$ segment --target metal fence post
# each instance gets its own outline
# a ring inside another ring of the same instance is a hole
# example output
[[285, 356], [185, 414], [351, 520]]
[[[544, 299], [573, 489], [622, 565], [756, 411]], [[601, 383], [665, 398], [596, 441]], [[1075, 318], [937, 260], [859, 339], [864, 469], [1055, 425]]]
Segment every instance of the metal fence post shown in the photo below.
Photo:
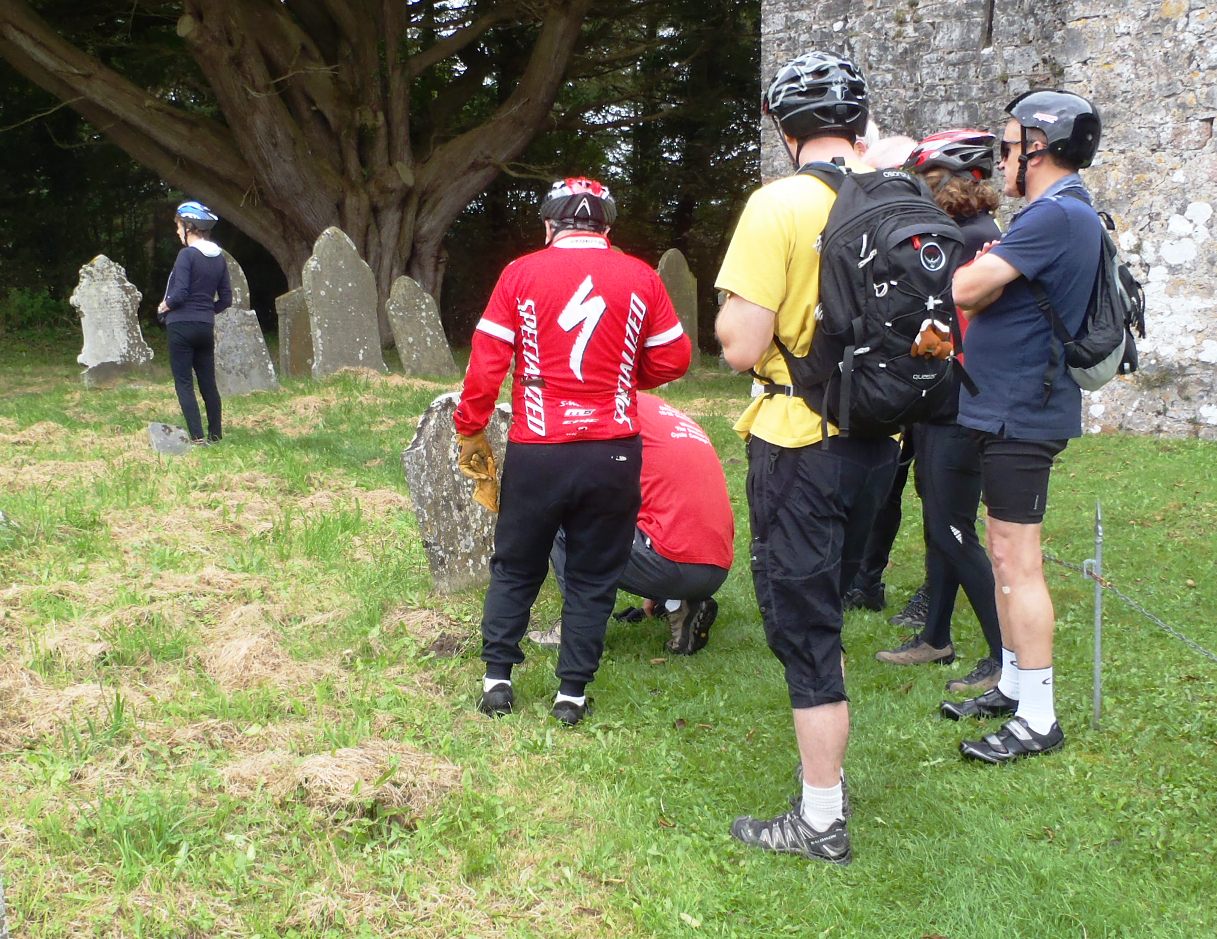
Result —
[[1097, 731], [1100, 727], [1102, 700], [1102, 616], [1103, 594], [1102, 563], [1103, 531], [1101, 508], [1101, 503], [1096, 501], [1094, 532], [1095, 539], [1094, 558], [1084, 562], [1083, 572], [1094, 581], [1094, 639], [1092, 728]]

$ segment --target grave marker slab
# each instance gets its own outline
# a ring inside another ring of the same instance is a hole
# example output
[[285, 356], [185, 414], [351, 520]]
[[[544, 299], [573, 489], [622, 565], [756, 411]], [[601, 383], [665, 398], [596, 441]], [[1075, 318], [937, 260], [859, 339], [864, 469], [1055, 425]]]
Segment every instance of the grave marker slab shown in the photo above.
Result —
[[[421, 418], [414, 438], [402, 455], [403, 468], [436, 589], [448, 593], [486, 585], [489, 581], [489, 562], [493, 548], [493, 535], [497, 516], [472, 501], [473, 481], [461, 475], [456, 464], [457, 450], [453, 420], [460, 393], [450, 392], [436, 398]], [[500, 474], [511, 416], [509, 404], [500, 404], [496, 408], [486, 429], [486, 436], [495, 455]]]
[[313, 355], [312, 341], [307, 300], [303, 287], [295, 288], [276, 298], [275, 305], [278, 321], [279, 355], [280, 374], [285, 377], [306, 377], [311, 375]]
[[344, 368], [369, 368], [382, 373], [387, 371], [381, 351], [377, 315], [378, 302], [374, 273], [362, 259], [350, 238], [338, 228], [331, 227], [323, 231], [315, 243], [313, 253], [303, 267], [303, 287], [309, 312], [313, 353], [312, 374], [314, 378], [322, 378]]
[[658, 273], [666, 288], [677, 314], [692, 345], [692, 365], [697, 365], [700, 360], [698, 348], [698, 320], [697, 283], [683, 254], [676, 247], [667, 250], [661, 257], [658, 267]]
[[402, 276], [394, 281], [386, 307], [386, 311], [404, 372], [408, 376], [460, 377], [443, 329], [437, 304], [432, 296], [410, 277]]
[[100, 387], [141, 369], [153, 360], [153, 352], [143, 338], [138, 319], [138, 308], [141, 292], [127, 280], [124, 268], [102, 254], [80, 268], [78, 283], [69, 300], [80, 314], [84, 345], [76, 360], [87, 367], [83, 377], [86, 387]]
[[156, 452], [171, 455], [181, 455], [190, 451], [193, 446], [186, 430], [182, 428], [160, 422], [153, 422], [148, 425], [148, 432], [151, 445]]
[[217, 386], [222, 397], [236, 396], [254, 392], [278, 389], [279, 385], [256, 314], [249, 306], [249, 288], [244, 272], [232, 256], [225, 252], [232, 288], [233, 300], [231, 306], [217, 315], [215, 325], [215, 363]]

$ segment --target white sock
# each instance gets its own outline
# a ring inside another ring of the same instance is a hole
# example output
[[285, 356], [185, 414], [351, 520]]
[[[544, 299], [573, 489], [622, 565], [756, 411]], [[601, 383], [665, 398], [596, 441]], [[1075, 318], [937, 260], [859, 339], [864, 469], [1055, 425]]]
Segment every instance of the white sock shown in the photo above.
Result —
[[830, 788], [814, 788], [804, 781], [802, 790], [801, 813], [804, 820], [815, 829], [821, 832], [825, 831], [836, 821], [843, 818], [843, 807], [842, 788], [840, 783]]
[[486, 692], [497, 685], [505, 683], [509, 686], [511, 685], [511, 680], [509, 679], [484, 677], [483, 682], [483, 691]]
[[1019, 701], [1020, 682], [1016, 654], [1003, 646], [1001, 650], [1002, 664], [1001, 676], [997, 688], [1008, 698]]
[[1056, 720], [1053, 691], [1054, 687], [1053, 667], [1038, 669], [1019, 669], [1019, 683], [1021, 694], [1016, 716], [1023, 718], [1036, 733], [1046, 734]]
[[680, 609], [682, 602], [681, 600], [674, 600], [668, 599], [664, 604], [666, 612], [673, 613]]
[[586, 695], [582, 695], [577, 697], [568, 695], [558, 692], [555, 697], [555, 704], [565, 701], [565, 702], [569, 702], [581, 707], [585, 706], [586, 702]]

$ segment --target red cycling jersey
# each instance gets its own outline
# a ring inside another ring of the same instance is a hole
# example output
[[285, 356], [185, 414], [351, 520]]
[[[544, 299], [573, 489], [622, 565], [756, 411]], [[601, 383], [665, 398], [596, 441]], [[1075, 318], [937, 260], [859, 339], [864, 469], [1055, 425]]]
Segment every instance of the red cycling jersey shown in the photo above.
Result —
[[639, 394], [638, 398], [643, 446], [641, 481], [642, 502], [636, 526], [651, 539], [652, 547], [667, 560], [689, 564], [708, 564], [729, 570], [733, 562], [734, 519], [723, 468], [710, 438], [693, 419], [655, 395]]
[[558, 443], [626, 437], [639, 433], [636, 392], [679, 378], [689, 367], [691, 347], [658, 274], [641, 260], [612, 250], [605, 235], [566, 231], [545, 248], [515, 260], [501, 274], [473, 338], [470, 359], [455, 419], [456, 431], [467, 436], [486, 427], [506, 371], [515, 359], [510, 440], [521, 443]]

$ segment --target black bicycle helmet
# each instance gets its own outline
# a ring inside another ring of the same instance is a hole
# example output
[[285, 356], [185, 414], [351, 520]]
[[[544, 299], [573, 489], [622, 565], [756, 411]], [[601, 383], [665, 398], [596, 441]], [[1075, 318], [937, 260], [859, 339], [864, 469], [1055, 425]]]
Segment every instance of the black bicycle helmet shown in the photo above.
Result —
[[837, 134], [859, 137], [865, 133], [869, 110], [867, 84], [862, 72], [852, 60], [828, 52], [812, 51], [799, 56], [779, 70], [766, 91], [762, 103], [762, 113], [770, 115], [777, 123], [782, 133], [800, 141], [810, 137]]
[[202, 203], [195, 201], [187, 201], [178, 206], [175, 212], [176, 218], [180, 219], [188, 229], [192, 228], [202, 232], [210, 231], [220, 219]]
[[542, 218], [557, 223], [560, 227], [599, 231], [603, 231], [612, 225], [616, 218], [616, 206], [608, 188], [598, 181], [584, 177], [569, 177], [553, 183], [549, 192], [542, 201], [540, 209]]
[[996, 140], [995, 134], [973, 129], [952, 129], [928, 136], [913, 149], [903, 166], [905, 170], [920, 173], [933, 169], [943, 169], [954, 175], [970, 175], [977, 180], [987, 179], [992, 176], [994, 165], [993, 147]]
[[1101, 132], [1101, 120], [1097, 108], [1088, 100], [1074, 93], [1057, 90], [1033, 90], [1024, 93], [1009, 103], [1006, 110], [1023, 128], [1023, 159], [1026, 159], [1026, 130], [1034, 127], [1046, 135], [1048, 152], [1072, 167], [1085, 168], [1091, 165], [1099, 147]]

